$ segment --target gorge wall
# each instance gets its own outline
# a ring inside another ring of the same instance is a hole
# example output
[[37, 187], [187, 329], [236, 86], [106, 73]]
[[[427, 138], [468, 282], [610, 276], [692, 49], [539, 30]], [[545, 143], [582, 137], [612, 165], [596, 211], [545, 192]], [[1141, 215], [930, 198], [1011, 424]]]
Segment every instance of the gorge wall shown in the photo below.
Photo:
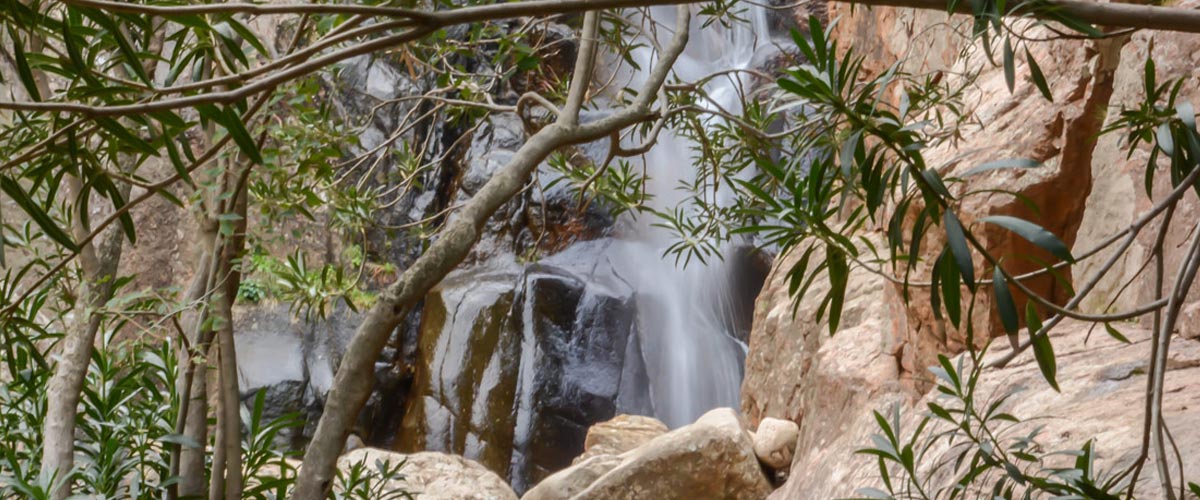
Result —
[[[977, 124], [965, 127], [960, 141], [928, 152], [925, 159], [945, 177], [997, 158], [1032, 158], [1047, 164], [1043, 169], [995, 171], [972, 179], [959, 189], [1012, 189], [1026, 196], [1041, 209], [1035, 213], [1006, 195], [970, 197], [959, 209], [965, 225], [989, 215], [1016, 215], [1036, 222], [1063, 238], [1078, 256], [1129, 224], [1154, 204], [1141, 187], [1147, 152], [1140, 151], [1126, 159], [1120, 134], [1098, 134], [1125, 107], [1141, 102], [1143, 65], [1149, 55], [1157, 62], [1159, 82], [1185, 77], [1181, 99], [1200, 103], [1200, 38], [1191, 35], [1143, 32], [1097, 41], [1063, 40], [1030, 44], [1056, 99], [1046, 103], [1028, 78], [1029, 68], [1021, 61], [1016, 62], [1017, 89], [1010, 95], [1001, 68], [987, 65], [980, 51], [951, 30], [967, 20], [940, 12], [890, 8], [855, 8], [831, 1], [828, 17], [840, 19], [834, 34], [844, 47], [853, 45], [877, 75], [898, 59], [907, 59], [904, 69], [943, 72], [947, 78], [968, 67], [986, 67], [963, 101], [973, 104]], [[801, 252], [780, 257], [756, 305], [743, 389], [742, 410], [753, 423], [770, 416], [798, 422], [801, 431], [788, 482], [771, 497], [781, 499], [822, 499], [854, 496], [856, 488], [873, 485], [878, 472], [874, 458], [854, 454], [878, 431], [871, 412], [900, 405], [909, 431], [928, 400], [933, 378], [926, 368], [935, 364], [937, 354], [955, 355], [965, 350], [965, 336], [932, 315], [927, 294], [916, 287], [909, 303], [902, 301], [900, 286], [857, 268], [851, 273], [841, 330], [831, 338], [827, 325], [810, 321], [829, 284], [816, 284], [802, 300], [793, 318], [785, 273]], [[1063, 393], [1055, 393], [1042, 379], [1028, 352], [1004, 368], [985, 372], [981, 395], [1023, 391], [1009, 410], [1022, 418], [1047, 417], [1043, 434], [1051, 448], [1079, 448], [1089, 438], [1096, 437], [1100, 467], [1125, 467], [1137, 457], [1149, 345], [1146, 325], [1117, 324], [1134, 343], [1126, 346], [1070, 320], [1053, 331]], [[1182, 449], [1198, 449], [1200, 438], [1193, 430], [1200, 398], [1199, 294], [1192, 291], [1168, 363], [1168, 403], [1163, 413]], [[1104, 276], [1081, 308], [1086, 312], [1122, 312], [1151, 300], [1150, 279], [1136, 276], [1150, 250], [1156, 227], [1141, 234], [1126, 257]], [[1181, 205], [1166, 240], [1167, 270], [1177, 268], [1197, 215], [1194, 200]], [[1036, 253], [1029, 243], [1002, 231], [984, 231], [976, 225], [987, 248], [999, 256]], [[1002, 338], [1003, 330], [984, 293], [976, 304], [975, 331]], [[1068, 279], [1085, 282], [1109, 255], [1110, 248], [1071, 267]], [[1031, 282], [1033, 290], [1061, 300], [1067, 293], [1051, 279]], [[1150, 464], [1137, 485], [1139, 492], [1154, 498], [1153, 473]], [[928, 263], [944, 245], [932, 233], [922, 245]], [[1184, 470], [1191, 479], [1200, 474], [1200, 458], [1184, 453]], [[1154, 193], [1157, 197], [1171, 189], [1165, 174], [1155, 177]], [[929, 264], [918, 265], [914, 280], [928, 280]], [[989, 356], [1002, 356], [1008, 342], [999, 338]], [[1175, 6], [1194, 9], [1199, 3], [1189, 0]], [[1117, 298], [1122, 285], [1132, 279], [1130, 290]], [[1017, 273], [1037, 269], [1012, 267]]]

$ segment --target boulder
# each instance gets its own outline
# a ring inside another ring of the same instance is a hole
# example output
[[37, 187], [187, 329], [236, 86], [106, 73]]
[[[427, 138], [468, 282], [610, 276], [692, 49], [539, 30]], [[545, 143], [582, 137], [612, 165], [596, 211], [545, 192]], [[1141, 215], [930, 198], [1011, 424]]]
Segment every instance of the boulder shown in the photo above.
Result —
[[655, 438], [670, 431], [666, 425], [654, 418], [643, 416], [621, 414], [610, 420], [593, 425], [588, 430], [584, 443], [584, 453], [575, 459], [573, 463], [577, 464], [592, 457], [602, 455], [618, 455], [638, 447]]
[[275, 437], [274, 444], [282, 449], [300, 449], [312, 432], [321, 413], [325, 396], [332, 384], [333, 374], [359, 320], [357, 314], [342, 307], [336, 308], [325, 319], [306, 321], [294, 315], [286, 304], [259, 303], [250, 305], [239, 305], [234, 308], [235, 340], [238, 356], [239, 388], [243, 404], [251, 410], [260, 391], [264, 398], [260, 421], [265, 423], [289, 414], [299, 414], [304, 426], [286, 428]]
[[[621, 400], [641, 401], [645, 386], [628, 386], [625, 374], [642, 361], [639, 355], [629, 356], [629, 344], [636, 344], [635, 304], [629, 287], [609, 286], [600, 277], [584, 275], [559, 256], [535, 264], [472, 268], [448, 276], [425, 300], [413, 370], [416, 375], [395, 448], [403, 452], [427, 450], [461, 454], [508, 478], [518, 492], [568, 465], [584, 451], [586, 434], [592, 424], [610, 419], [619, 412], [637, 412], [641, 409], [624, 406]], [[587, 254], [578, 262], [595, 263], [595, 255]]]
[[343, 455], [338, 461], [338, 468], [344, 473], [357, 463], [364, 463], [371, 474], [377, 474], [376, 462], [404, 465], [399, 469], [399, 477], [389, 480], [384, 490], [375, 492], [382, 494], [405, 491], [423, 500], [517, 500], [517, 496], [501, 478], [478, 463], [459, 456], [435, 452], [423, 452], [406, 455], [373, 448], [362, 448]]
[[799, 427], [795, 422], [774, 418], [766, 418], [761, 422], [753, 435], [754, 447], [755, 452], [760, 462], [771, 469], [778, 470], [786, 468], [791, 464], [799, 434]]
[[587, 457], [582, 456], [574, 462], [572, 466], [550, 475], [528, 491], [522, 496], [522, 500], [561, 500], [573, 498], [614, 468], [623, 463], [623, 458], [617, 455], [600, 454]]
[[[1037, 440], [1045, 452], [1078, 450], [1089, 440], [1095, 438], [1095, 470], [1111, 472], [1124, 469], [1136, 458], [1141, 442], [1149, 332], [1129, 323], [1118, 326], [1133, 344], [1123, 344], [1096, 331], [1087, 342], [1089, 325], [1067, 320], [1053, 331], [1061, 392], [1057, 392], [1044, 381], [1031, 352], [1025, 352], [1004, 368], [986, 368], [978, 384], [977, 397], [986, 402], [1015, 391], [1001, 410], [1025, 421], [1007, 432], [1011, 435], [1024, 435], [1041, 426]], [[898, 392], [857, 408], [846, 408], [842, 430], [799, 452], [791, 467], [791, 479], [772, 495], [771, 500], [795, 500], [858, 497], [856, 490], [866, 487], [880, 488], [876, 459], [854, 453], [872, 445], [872, 435], [880, 432], [871, 410], [887, 411], [895, 405], [900, 405], [902, 435], [910, 436], [929, 403], [940, 397], [936, 390], [913, 402]], [[1200, 396], [1200, 342], [1178, 338], [1172, 343], [1166, 378], [1164, 417], [1180, 450], [1200, 450], [1200, 431], [1193, 423]], [[1137, 498], [1161, 498], [1151, 458], [1137, 485]], [[954, 460], [955, 455], [940, 444], [930, 450], [923, 461], [925, 467]], [[1184, 454], [1184, 475], [1189, 478], [1200, 476], [1200, 456]], [[1011, 349], [1005, 344], [987, 355], [988, 362], [1008, 353]], [[926, 430], [927, 435], [947, 430], [945, 426], [934, 426]]]
[[771, 487], [756, 458], [752, 441], [740, 418], [731, 408], [721, 408], [710, 411], [693, 423], [657, 437], [642, 445], [617, 456], [596, 455], [550, 477], [529, 492], [524, 498], [528, 500], [619, 500], [728, 499], [733, 500], [765, 498], [771, 491]]

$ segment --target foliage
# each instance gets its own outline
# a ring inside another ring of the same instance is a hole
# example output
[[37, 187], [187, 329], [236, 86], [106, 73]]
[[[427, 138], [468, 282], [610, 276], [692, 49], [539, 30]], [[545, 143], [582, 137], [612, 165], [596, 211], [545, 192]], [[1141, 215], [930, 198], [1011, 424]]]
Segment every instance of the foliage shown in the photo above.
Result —
[[[127, 291], [131, 277], [89, 277], [78, 261], [90, 256], [112, 226], [130, 243], [140, 236], [131, 209], [157, 196], [185, 209], [218, 234], [193, 268], [225, 269], [241, 301], [285, 300], [305, 319], [322, 318], [341, 300], [352, 308], [376, 303], [365, 277], [403, 264], [372, 262], [383, 253], [368, 246], [368, 233], [407, 229], [424, 244], [434, 239], [454, 208], [448, 201], [417, 220], [390, 226], [380, 216], [435, 179], [436, 166], [450, 160], [489, 112], [517, 112], [527, 132], [540, 128], [565, 96], [569, 75], [561, 74], [564, 39], [550, 19], [578, 27], [578, 16], [533, 15], [519, 20], [429, 24], [427, 13], [510, 3], [440, 0], [367, 1], [345, 6], [390, 9], [388, 16], [357, 15], [328, 3], [290, 16], [276, 41], [260, 39], [240, 4], [195, 4], [184, 10], [178, 2], [6, 2], [0, 14], [8, 91], [0, 134], [0, 190], [20, 214], [0, 220], [0, 341], [3, 345], [0, 428], [4, 495], [42, 498], [63, 481], [100, 496], [158, 497], [170, 483], [171, 451], [178, 446], [201, 446], [176, 433], [180, 399], [176, 379], [193, 358], [174, 358], [188, 336], [178, 318], [198, 315], [196, 334], [212, 333], [232, 319], [214, 317], [217, 278], [202, 282], [206, 293], [190, 298], [179, 288]], [[957, 190], [966, 183], [926, 163], [925, 150], [957, 139], [971, 112], [964, 96], [977, 68], [955, 78], [908, 73], [899, 61], [881, 75], [866, 75], [863, 55], [830, 39], [834, 29], [814, 20], [793, 38], [798, 55], [774, 85], [740, 89], [739, 113], [724, 112], [701, 80], [664, 86], [659, 110], [626, 134], [651, 144], [665, 129], [695, 143], [696, 175], [682, 186], [684, 203], [652, 214], [680, 237], [670, 249], [681, 261], [716, 259], [727, 241], [749, 235], [779, 250], [804, 252], [788, 273], [792, 297], [802, 297], [819, 278], [832, 283], [814, 318], [838, 330], [849, 272], [856, 267], [899, 276], [906, 294], [924, 252], [919, 245], [935, 228], [947, 244], [931, 262], [930, 305], [938, 319], [967, 330], [969, 347], [976, 347], [970, 328], [976, 293], [992, 293], [1003, 326], [1014, 338], [1023, 322], [1041, 373], [1057, 389], [1055, 355], [1047, 332], [1072, 309], [1032, 295], [981, 244], [957, 213], [964, 199], [989, 193]], [[974, 406], [978, 365], [968, 374], [943, 362], [943, 389], [953, 402], [925, 420], [960, 425], [956, 441], [972, 459], [959, 477], [963, 491], [994, 473], [1000, 496], [1036, 490], [1064, 496], [1114, 487], [1091, 469], [1089, 443], [1070, 472], [1047, 469], [1031, 438], [1006, 437], [995, 427], [1016, 419]], [[1125, 133], [1129, 152], [1147, 144], [1146, 194], [1163, 162], [1174, 187], [1194, 190], [1200, 142], [1192, 106], [1178, 99], [1182, 81], [1159, 84], [1148, 60], [1145, 103], [1124, 113], [1107, 131]], [[99, 318], [103, 340], [91, 356], [77, 431], [80, 462], [69, 477], [47, 477], [38, 468], [53, 344], [91, 316]], [[1002, 66], [1009, 91], [1016, 87], [1015, 61], [1024, 54], [1033, 84], [1048, 101], [1054, 98], [1025, 38], [1006, 16], [1040, 16], [1088, 38], [1103, 34], [1042, 2], [971, 2], [971, 33], [992, 65]], [[646, 212], [649, 174], [620, 157], [595, 164], [559, 152], [548, 161], [580, 203], [602, 202], [613, 214]], [[241, 444], [249, 496], [278, 499], [287, 493], [296, 471], [270, 444], [295, 418], [264, 422], [261, 393], [241, 418], [248, 427]], [[333, 104], [348, 93], [335, 66], [353, 56], [381, 62], [410, 78], [412, 95], [355, 97], [371, 102], [368, 117], [351, 117]], [[633, 55], [658, 28], [615, 10], [601, 15], [599, 37], [614, 55], [613, 75], [639, 65]], [[918, 476], [917, 435], [901, 443], [897, 423], [880, 417], [884, 438], [875, 449], [884, 478], [899, 469], [906, 478], [904, 495], [930, 486]], [[1044, 272], [1077, 259], [1057, 236], [1027, 220], [993, 216], [980, 221], [1022, 237], [1054, 257]], [[376, 496], [401, 466], [356, 464], [342, 480], [344, 495]], [[703, 4], [701, 30], [742, 22], [745, 4], [722, 0]], [[317, 226], [332, 238], [323, 260], [296, 248]], [[963, 177], [999, 169], [1040, 168], [1036, 161], [1014, 157], [978, 165]], [[390, 122], [391, 134], [366, 148], [361, 133], [376, 122]], [[886, 247], [877, 249], [862, 233], [873, 225], [885, 228]], [[455, 129], [456, 144], [434, 144], [426, 130]], [[101, 284], [119, 292], [94, 308], [88, 293]], [[602, 88], [615, 105], [628, 104], [633, 91]], [[1023, 318], [1011, 286], [1030, 296]], [[541, 98], [540, 109], [527, 109], [529, 92]], [[167, 8], [166, 15], [147, 15], [149, 7]], [[612, 152], [623, 140], [616, 129]]]
[[1119, 499], [1128, 487], [1128, 476], [1096, 469], [1096, 442], [1090, 439], [1080, 449], [1049, 451], [1038, 441], [1043, 426], [1032, 425], [1005, 411], [1006, 404], [1012, 397], [1019, 397], [1019, 389], [986, 399], [976, 391], [984, 370], [981, 358], [959, 357], [956, 364], [944, 356], [939, 356], [939, 365], [930, 369], [937, 379], [937, 399], [927, 403], [927, 409], [909, 435], [903, 431], [901, 411], [897, 405], [887, 416], [875, 411], [874, 416], [880, 432], [872, 436], [872, 445], [857, 452], [876, 458], [881, 489], [870, 487], [858, 490], [866, 498], [921, 499], [988, 498], [1003, 499], [1049, 497], [1058, 498]]
[[[45, 362], [44, 352], [18, 347], [4, 365], [18, 375], [0, 386], [0, 402], [6, 410], [0, 414], [0, 447], [4, 451], [0, 464], [0, 498], [49, 498], [50, 487], [60, 481], [74, 481], [77, 494], [116, 498], [160, 499], [171, 480], [169, 465], [170, 445], [197, 446], [192, 440], [174, 433], [175, 413], [179, 407], [175, 384], [178, 363], [170, 343], [147, 344], [115, 341], [115, 330], [109, 330], [100, 348], [95, 351], [81, 403], [77, 450], [81, 458], [70, 478], [44, 477], [37, 468], [44, 413], [48, 372], [37, 365]], [[285, 498], [296, 481], [295, 452], [276, 449], [273, 441], [280, 432], [303, 424], [295, 415], [286, 415], [264, 422], [264, 391], [257, 392], [250, 406], [242, 408], [246, 431], [242, 440], [245, 474], [248, 480], [243, 498], [268, 499]], [[402, 464], [380, 463], [373, 471], [358, 463], [341, 474], [334, 499], [411, 498], [407, 492], [387, 485], [403, 479]]]

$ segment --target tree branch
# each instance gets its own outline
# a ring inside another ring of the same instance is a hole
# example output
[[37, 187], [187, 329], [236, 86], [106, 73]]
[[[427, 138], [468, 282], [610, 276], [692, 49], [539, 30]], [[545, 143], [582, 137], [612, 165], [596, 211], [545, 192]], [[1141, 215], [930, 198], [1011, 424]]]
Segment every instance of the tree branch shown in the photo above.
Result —
[[[568, 124], [565, 113], [554, 122], [533, 135], [514, 155], [447, 224], [437, 240], [390, 286], [381, 294], [377, 302], [366, 314], [343, 357], [314, 436], [305, 454], [303, 471], [292, 499], [315, 500], [323, 498], [331, 486], [337, 458], [350, 428], [370, 393], [374, 363], [405, 311], [465, 258], [479, 237], [484, 225], [497, 209], [520, 192], [535, 168], [553, 151], [564, 146], [591, 141], [644, 120], [653, 115], [650, 107], [672, 66], [687, 42], [690, 13], [686, 6], [678, 9], [676, 35], [649, 76], [637, 98], [629, 105], [602, 119], [582, 124]], [[579, 59], [591, 59], [595, 54], [580, 50]], [[586, 85], [571, 85], [575, 92], [586, 91]], [[579, 98], [568, 95], [568, 100]]]

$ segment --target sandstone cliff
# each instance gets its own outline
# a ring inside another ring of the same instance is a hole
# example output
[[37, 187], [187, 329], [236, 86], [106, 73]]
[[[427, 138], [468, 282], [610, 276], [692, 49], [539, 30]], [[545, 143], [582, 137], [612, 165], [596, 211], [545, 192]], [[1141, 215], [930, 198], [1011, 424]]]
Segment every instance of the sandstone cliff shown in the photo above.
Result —
[[[1152, 205], [1142, 186], [1146, 151], [1127, 158], [1118, 134], [1098, 134], [1125, 107], [1141, 101], [1144, 60], [1152, 55], [1158, 64], [1158, 81], [1186, 77], [1180, 99], [1200, 101], [1200, 38], [1189, 35], [1144, 32], [1098, 41], [1061, 40], [1030, 45], [1045, 73], [1055, 101], [1048, 104], [1028, 79], [1029, 67], [1018, 61], [1016, 92], [1009, 94], [1001, 67], [988, 67], [978, 48], [950, 30], [965, 20], [938, 12], [888, 8], [864, 9], [830, 2], [830, 19], [840, 18], [836, 33], [843, 46], [854, 45], [877, 73], [898, 59], [907, 59], [906, 70], [953, 74], [969, 67], [987, 66], [963, 101], [973, 104], [974, 123], [963, 126], [961, 141], [927, 152], [927, 161], [947, 177], [992, 159], [1031, 158], [1046, 163], [1043, 169], [992, 172], [957, 188], [961, 190], [1013, 189], [1039, 206], [1036, 212], [1005, 195], [970, 197], [960, 208], [965, 225], [988, 215], [1012, 215], [1035, 221], [1064, 239], [1077, 256], [1126, 226]], [[825, 325], [811, 322], [824, 286], [812, 287], [793, 318], [785, 273], [797, 257], [780, 258], [758, 301], [746, 364], [742, 409], [753, 423], [770, 416], [799, 422], [801, 430], [789, 481], [771, 498], [791, 499], [848, 497], [878, 474], [873, 458], [855, 455], [877, 430], [871, 412], [899, 403], [910, 424], [924, 408], [934, 379], [927, 369], [940, 353], [955, 355], [966, 349], [964, 335], [934, 318], [927, 294], [917, 289], [908, 305], [900, 299], [900, 286], [859, 269], [851, 274], [841, 331], [831, 338]], [[1137, 457], [1149, 347], [1146, 325], [1119, 325], [1134, 343], [1125, 346], [1107, 337], [1101, 327], [1088, 338], [1088, 325], [1066, 322], [1053, 332], [1063, 393], [1056, 393], [1042, 380], [1028, 352], [1003, 369], [987, 371], [980, 392], [990, 396], [1021, 388], [1009, 411], [1023, 418], [1044, 417], [1046, 444], [1053, 448], [1076, 448], [1095, 436], [1101, 467], [1124, 467]], [[1200, 438], [1195, 430], [1200, 392], [1200, 345], [1193, 341], [1200, 333], [1200, 294], [1191, 293], [1168, 364], [1165, 417], [1181, 449], [1197, 449]], [[1150, 300], [1149, 279], [1136, 276], [1153, 244], [1154, 231], [1145, 231], [1081, 306], [1087, 312], [1124, 311]], [[1176, 216], [1184, 218], [1167, 233], [1166, 267], [1173, 270], [1181, 258], [1197, 209], [1194, 199], [1181, 204]], [[989, 250], [1000, 256], [1041, 252], [1017, 237], [975, 226]], [[1004, 333], [985, 293], [976, 302], [975, 329], [996, 338]], [[1105, 251], [1072, 267], [1068, 279], [1085, 282], [1109, 254]], [[1050, 278], [1030, 283], [1035, 291], [1062, 301], [1068, 292]], [[930, 262], [944, 244], [933, 230], [922, 248]], [[1155, 498], [1153, 472], [1146, 472], [1138, 483], [1138, 493]], [[1193, 480], [1200, 472], [1200, 457], [1184, 452], [1185, 471]], [[1157, 196], [1169, 190], [1168, 180], [1159, 175], [1153, 190]], [[1002, 355], [1008, 344], [1002, 339], [993, 345], [991, 356]], [[914, 280], [929, 277], [928, 263], [918, 266]], [[1135, 284], [1118, 297], [1122, 285], [1132, 279]], [[1178, 6], [1196, 8], [1197, 1], [1187, 0]]]

